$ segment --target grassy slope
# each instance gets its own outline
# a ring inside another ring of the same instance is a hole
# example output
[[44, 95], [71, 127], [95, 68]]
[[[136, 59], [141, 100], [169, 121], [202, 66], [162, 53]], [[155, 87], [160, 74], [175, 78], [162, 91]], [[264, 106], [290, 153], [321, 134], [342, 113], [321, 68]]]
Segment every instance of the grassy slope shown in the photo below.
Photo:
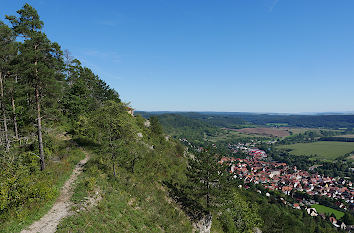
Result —
[[17, 209], [13, 209], [6, 213], [1, 214], [1, 223], [0, 232], [20, 232], [24, 228], [42, 217], [51, 208], [58, 196], [61, 188], [65, 182], [70, 176], [74, 167], [80, 160], [84, 158], [84, 155], [80, 149], [73, 146], [72, 142], [58, 139], [57, 144], [60, 144], [60, 148], [55, 154], [63, 158], [59, 161], [47, 161], [47, 166], [45, 171], [40, 174], [36, 174], [34, 179], [40, 180], [43, 185], [50, 187], [53, 193], [48, 199], [43, 199], [35, 200], [22, 206]]
[[[168, 198], [168, 194], [164, 187], [157, 181], [151, 178], [129, 172], [124, 169], [118, 169], [116, 178], [98, 168], [100, 163], [100, 155], [92, 153], [93, 157], [89, 163], [87, 168], [80, 177], [75, 190], [76, 195], [73, 198], [75, 202], [78, 202], [91, 192], [99, 187], [102, 196], [102, 200], [88, 211], [82, 211], [64, 220], [58, 228], [58, 232], [161, 232], [165, 231], [170, 232], [192, 232], [191, 223], [185, 214]], [[96, 188], [89, 186], [93, 183]]]
[[298, 143], [296, 144], [279, 146], [279, 148], [283, 148], [292, 149], [291, 154], [296, 155], [319, 155], [315, 157], [318, 158], [325, 160], [334, 160], [338, 157], [348, 153], [354, 151], [354, 142], [343, 142], [323, 141], [319, 141], [321, 142], [307, 143]]
[[311, 207], [316, 209], [319, 213], [323, 213], [331, 215], [332, 213], [335, 214], [336, 218], [339, 219], [344, 216], [344, 213], [340, 211], [327, 207], [322, 205], [316, 204], [312, 205]]

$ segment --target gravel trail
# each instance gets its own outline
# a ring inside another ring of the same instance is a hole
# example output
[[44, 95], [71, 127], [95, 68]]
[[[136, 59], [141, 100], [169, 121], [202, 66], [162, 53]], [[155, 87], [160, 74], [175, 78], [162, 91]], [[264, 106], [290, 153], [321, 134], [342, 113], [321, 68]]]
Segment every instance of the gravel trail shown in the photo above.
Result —
[[75, 167], [71, 176], [65, 183], [61, 190], [60, 195], [53, 206], [47, 214], [46, 214], [40, 219], [32, 224], [32, 225], [21, 231], [21, 233], [53, 233], [55, 232], [60, 221], [65, 217], [70, 216], [70, 208], [72, 205], [70, 199], [73, 193], [72, 186], [78, 177], [78, 175], [83, 171], [83, 166], [88, 162], [89, 156], [87, 152], [83, 151], [85, 154], [85, 158], [78, 163]]

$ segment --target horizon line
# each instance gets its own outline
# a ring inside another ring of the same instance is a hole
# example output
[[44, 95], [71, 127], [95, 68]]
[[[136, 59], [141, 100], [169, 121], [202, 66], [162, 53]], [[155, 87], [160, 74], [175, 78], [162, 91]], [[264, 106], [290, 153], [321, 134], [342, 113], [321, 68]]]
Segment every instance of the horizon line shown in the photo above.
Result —
[[314, 115], [318, 114], [327, 115], [354, 115], [354, 111], [335, 111], [317, 112], [292, 112], [294, 113], [286, 112], [250, 112], [246, 111], [242, 112], [234, 111], [207, 111], [209, 110], [203, 111], [183, 110], [141, 110], [135, 109], [136, 112], [161, 112], [180, 113], [228, 113], [255, 114], [269, 114], [288, 115]]

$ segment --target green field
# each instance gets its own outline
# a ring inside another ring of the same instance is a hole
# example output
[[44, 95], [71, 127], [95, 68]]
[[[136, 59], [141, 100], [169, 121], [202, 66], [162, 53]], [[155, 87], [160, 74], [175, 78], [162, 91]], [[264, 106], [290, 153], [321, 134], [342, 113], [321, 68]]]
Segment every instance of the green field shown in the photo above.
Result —
[[289, 153], [291, 154], [296, 155], [314, 155], [314, 158], [317, 158], [325, 160], [334, 160], [339, 157], [351, 152], [354, 151], [354, 142], [346, 142], [326, 141], [319, 141], [321, 142], [307, 143], [300, 143], [289, 145], [284, 145], [277, 147], [280, 148], [289, 149], [293, 150]]
[[312, 205], [311, 207], [316, 209], [318, 213], [322, 213], [331, 215], [333, 213], [336, 217], [336, 219], [339, 219], [344, 216], [344, 213], [340, 211], [327, 207], [322, 205], [316, 204]]
[[316, 133], [320, 133], [322, 131], [331, 132], [335, 132], [339, 133], [343, 131], [339, 130], [326, 129], [312, 128], [305, 128], [293, 127], [289, 127], [289, 131], [293, 133], [293, 134], [297, 134], [304, 133], [307, 131], [313, 132]]

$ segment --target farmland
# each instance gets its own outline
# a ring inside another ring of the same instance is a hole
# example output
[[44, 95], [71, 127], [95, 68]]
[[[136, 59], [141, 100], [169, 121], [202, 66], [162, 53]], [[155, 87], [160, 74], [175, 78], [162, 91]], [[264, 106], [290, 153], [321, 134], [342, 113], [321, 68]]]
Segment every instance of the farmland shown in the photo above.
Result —
[[344, 213], [340, 211], [327, 207], [322, 205], [316, 204], [312, 205], [311, 207], [316, 209], [318, 213], [322, 213], [331, 215], [332, 213], [337, 217], [335, 218], [339, 219], [344, 216]]
[[251, 128], [234, 129], [230, 129], [228, 130], [233, 130], [243, 134], [260, 136], [277, 137], [283, 138], [292, 135], [301, 134], [307, 132], [313, 132], [318, 134], [322, 131], [340, 132], [337, 130], [324, 130], [312, 128], [308, 128], [290, 127], [253, 127]]
[[289, 149], [291, 149], [290, 154], [297, 155], [307, 155], [312, 156], [319, 159], [326, 160], [334, 160], [339, 157], [351, 152], [354, 151], [354, 142], [347, 142], [325, 141], [318, 141], [320, 142], [308, 143], [295, 143], [297, 144], [279, 146], [278, 148]]
[[337, 137], [351, 138], [354, 138], [354, 134], [349, 134], [345, 135], [338, 135]]
[[290, 135], [289, 130], [288, 128], [279, 128], [263, 127], [265, 128], [260, 127], [258, 128], [246, 128], [234, 130], [242, 133], [252, 135], [259, 135], [266, 136], [281, 137], [285, 137]]
[[242, 139], [256, 139], [260, 140], [265, 139], [269, 140], [272, 138], [271, 137], [263, 135], [253, 134], [248, 134], [237, 131], [239, 130], [223, 128], [217, 134], [210, 136], [205, 136], [205, 139], [210, 141], [213, 142], [223, 141], [232, 140], [237, 140], [235, 141]]

